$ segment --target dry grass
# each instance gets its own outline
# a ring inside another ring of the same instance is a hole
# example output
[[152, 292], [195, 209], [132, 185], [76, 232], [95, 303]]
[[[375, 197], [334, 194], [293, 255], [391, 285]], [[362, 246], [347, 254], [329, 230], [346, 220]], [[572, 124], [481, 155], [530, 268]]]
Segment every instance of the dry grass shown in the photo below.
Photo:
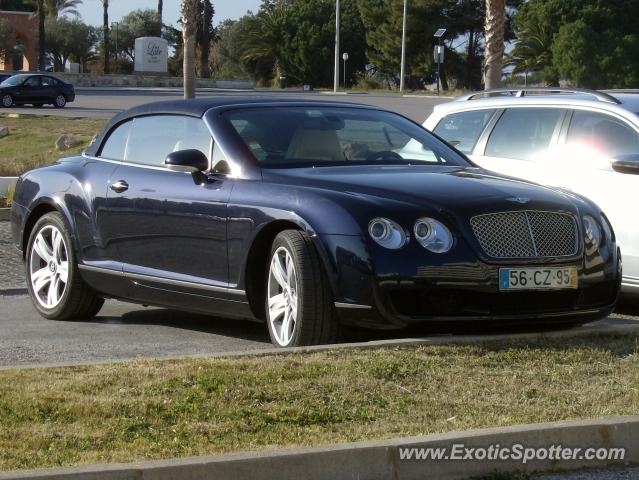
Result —
[[[31, 169], [48, 164], [61, 157], [74, 155], [79, 153], [86, 148], [94, 135], [103, 129], [106, 120], [94, 119], [81, 119], [27, 115], [22, 115], [17, 118], [12, 118], [5, 115], [0, 115], [0, 126], [9, 127], [10, 135], [0, 140], [0, 176], [18, 176]], [[58, 137], [63, 134], [73, 135], [82, 142], [78, 147], [61, 152], [56, 150], [54, 144]]]
[[18, 469], [100, 462], [121, 462], [247, 450], [374, 439], [527, 423], [639, 413], [639, 346], [636, 334], [575, 340], [548, 340], [541, 344], [488, 344], [483, 346], [382, 349], [371, 351], [339, 351], [304, 355], [163, 361], [139, 361], [97, 366], [0, 372], [0, 469]]

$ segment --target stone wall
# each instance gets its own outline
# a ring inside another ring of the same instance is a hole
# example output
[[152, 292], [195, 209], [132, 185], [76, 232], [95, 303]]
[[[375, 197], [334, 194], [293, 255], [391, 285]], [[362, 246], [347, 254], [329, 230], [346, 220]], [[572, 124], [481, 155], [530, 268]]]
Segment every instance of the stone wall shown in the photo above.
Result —
[[[177, 77], [150, 75], [120, 75], [114, 74], [108, 75], [56, 73], [54, 75], [64, 79], [76, 87], [183, 87], [183, 81], [182, 77]], [[197, 79], [197, 88], [227, 88], [250, 89], [254, 87], [254, 82], [250, 81], [234, 81], [203, 79]]]

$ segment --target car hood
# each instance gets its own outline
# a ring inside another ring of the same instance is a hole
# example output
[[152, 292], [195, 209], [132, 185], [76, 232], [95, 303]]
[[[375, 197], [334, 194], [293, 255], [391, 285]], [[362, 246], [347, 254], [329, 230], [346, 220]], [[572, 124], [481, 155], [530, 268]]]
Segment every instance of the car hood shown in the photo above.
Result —
[[419, 166], [411, 165], [389, 166], [377, 166], [362, 165], [354, 166], [283, 169], [263, 169], [264, 181], [289, 184], [294, 186], [336, 191], [346, 195], [372, 197], [378, 201], [389, 200], [423, 208], [432, 208], [440, 210], [462, 210], [469, 215], [495, 211], [504, 211], [528, 209], [539, 209], [556, 210], [577, 213], [578, 209], [574, 201], [563, 192], [529, 182], [500, 175], [475, 167]]

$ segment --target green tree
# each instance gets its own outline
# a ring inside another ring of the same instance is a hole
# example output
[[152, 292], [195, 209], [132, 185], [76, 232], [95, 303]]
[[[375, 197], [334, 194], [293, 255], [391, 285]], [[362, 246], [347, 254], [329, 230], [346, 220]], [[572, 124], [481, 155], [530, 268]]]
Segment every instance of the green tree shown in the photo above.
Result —
[[[394, 81], [398, 76], [400, 69], [403, 5], [403, 0], [359, 0], [358, 4], [362, 19], [366, 28], [366, 39], [368, 59], [369, 63], [373, 64], [376, 70]], [[407, 22], [406, 57], [406, 74], [411, 77], [432, 71], [434, 42], [433, 35], [437, 28], [445, 26], [447, 8], [453, 6], [454, 2], [450, 0], [416, 0], [409, 3]], [[451, 52], [447, 50], [446, 57]]]
[[[247, 71], [262, 70], [264, 65], [271, 65], [269, 78], [285, 75], [292, 83], [308, 83], [320, 86], [331, 85], [333, 77], [335, 6], [334, 0], [264, 0], [258, 14], [245, 16], [242, 20], [240, 27], [244, 35], [240, 40], [242, 52], [241, 60]], [[351, 80], [365, 67], [365, 33], [357, 5], [356, 0], [343, 0], [341, 16], [342, 30], [341, 45], [342, 51], [349, 52], [348, 73]]]
[[636, 19], [639, 15], [639, 0], [530, 0], [521, 7], [515, 18], [519, 41], [528, 41], [529, 34], [544, 25], [547, 30], [546, 35], [552, 37], [552, 42], [546, 42], [544, 54], [550, 57], [550, 62], [546, 61], [540, 72], [543, 79], [553, 83], [561, 79], [568, 80], [578, 86], [602, 88], [613, 87], [636, 87], [639, 77], [639, 57], [636, 53], [639, 48], [639, 36], [636, 26]]
[[507, 56], [504, 64], [514, 66], [513, 73], [518, 74], [523, 73], [527, 76], [530, 73], [540, 73], [547, 82], [553, 85], [558, 85], [558, 74], [552, 63], [553, 34], [545, 24], [531, 23], [516, 32], [519, 39], [511, 51]]
[[200, 67], [199, 69], [201, 78], [209, 78], [211, 77], [209, 62], [210, 51], [211, 45], [215, 38], [216, 33], [213, 24], [214, 9], [210, 0], [201, 0], [200, 22], [198, 23], [197, 36], [197, 41], [200, 53]]
[[[152, 9], [139, 9], [131, 12], [123, 17], [118, 27], [118, 54], [122, 53], [128, 57], [131, 61], [134, 61], [135, 49], [135, 39], [139, 37], [152, 36], [156, 36], [158, 31], [162, 29], [157, 12]], [[115, 48], [112, 43], [111, 48]]]
[[62, 15], [69, 14], [78, 17], [80, 16], [79, 12], [76, 8], [84, 2], [81, 0], [44, 0], [44, 7], [47, 15], [49, 16], [58, 17]]
[[12, 49], [14, 44], [13, 39], [14, 28], [12, 24], [8, 20], [4, 19], [0, 19], [0, 55], [4, 56], [6, 53]]

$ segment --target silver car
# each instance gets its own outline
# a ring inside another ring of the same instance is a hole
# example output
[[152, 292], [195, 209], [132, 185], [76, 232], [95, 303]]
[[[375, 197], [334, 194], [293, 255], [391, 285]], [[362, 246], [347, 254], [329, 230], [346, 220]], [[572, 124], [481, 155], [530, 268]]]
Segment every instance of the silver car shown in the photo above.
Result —
[[472, 93], [437, 106], [423, 125], [464, 152], [476, 163], [486, 169], [552, 186], [565, 188], [588, 197], [597, 203], [610, 220], [621, 248], [623, 263], [623, 290], [639, 295], [639, 91], [599, 91], [578, 89], [533, 87], [526, 89], [501, 89]]

